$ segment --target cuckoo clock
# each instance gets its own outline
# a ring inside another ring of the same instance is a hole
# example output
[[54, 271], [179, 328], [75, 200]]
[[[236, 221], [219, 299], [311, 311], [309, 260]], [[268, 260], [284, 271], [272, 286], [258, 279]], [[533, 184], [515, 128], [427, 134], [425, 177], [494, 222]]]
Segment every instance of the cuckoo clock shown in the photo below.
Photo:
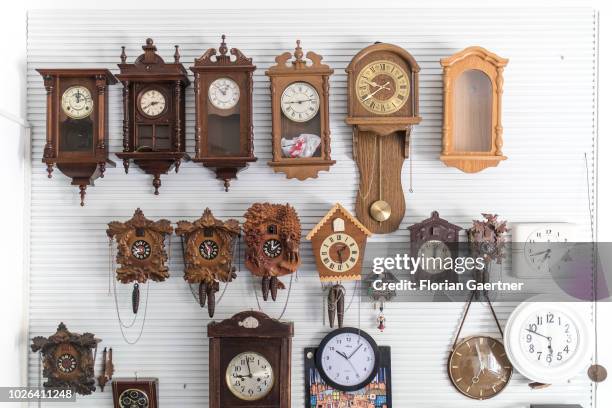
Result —
[[257, 160], [253, 153], [253, 110], [252, 105], [253, 83], [253, 72], [256, 68], [252, 63], [252, 59], [246, 57], [239, 49], [233, 48], [229, 52], [233, 57], [227, 54], [228, 48], [223, 34], [218, 55], [216, 49], [210, 48], [201, 57], [196, 59], [194, 65], [190, 69], [194, 72], [195, 78], [194, 83], [196, 108], [195, 157], [193, 161], [202, 163], [206, 167], [214, 169], [217, 178], [224, 181], [225, 190], [228, 191], [231, 179], [235, 179], [238, 171], [247, 167], [249, 163]]
[[87, 185], [94, 185], [94, 180], [104, 176], [106, 167], [115, 167], [115, 163], [108, 159], [108, 96], [107, 87], [117, 82], [114, 76], [107, 69], [37, 69], [43, 78], [47, 94], [46, 142], [42, 160], [47, 166], [48, 177], [51, 178], [54, 164], [63, 174], [72, 179], [72, 185], [80, 186], [81, 206], [83, 206]]
[[442, 59], [444, 91], [444, 118], [441, 160], [448, 166], [455, 167], [467, 173], [476, 173], [488, 167], [494, 167], [507, 158], [502, 153], [502, 136], [503, 130], [501, 122], [503, 83], [503, 70], [509, 61], [480, 47], [470, 47], [452, 56]]
[[373, 233], [388, 233], [397, 230], [404, 215], [405, 203], [401, 180], [401, 172], [404, 160], [409, 156], [409, 140], [412, 126], [420, 123], [418, 104], [418, 73], [420, 69], [415, 59], [405, 50], [392, 44], [378, 43], [365, 48], [355, 55], [346, 70], [348, 74], [348, 116], [345, 123], [353, 126], [353, 155], [360, 171], [360, 182], [356, 206], [357, 218]]
[[176, 234], [182, 237], [185, 269], [184, 278], [188, 283], [198, 285], [198, 297], [201, 308], [208, 302], [209, 317], [213, 317], [215, 308], [215, 293], [219, 291], [219, 282], [230, 282], [236, 277], [235, 268], [233, 263], [235, 244], [240, 234], [240, 226], [238, 220], [230, 219], [224, 222], [215, 218], [210, 209], [207, 208], [200, 219], [193, 222], [185, 221], [179, 221], [176, 230]]
[[329, 76], [334, 72], [329, 66], [321, 63], [322, 57], [311, 51], [306, 54], [311, 63], [303, 59], [303, 52], [298, 39], [294, 54], [294, 60], [288, 65], [292, 53], [286, 52], [275, 58], [276, 64], [265, 73], [270, 77], [270, 85], [272, 101], [272, 148], [273, 160], [267, 163], [277, 172], [284, 172], [288, 178], [296, 178], [300, 180], [317, 177], [319, 171], [328, 171], [330, 166], [336, 162], [331, 159], [329, 112]]
[[116, 154], [122, 161], [127, 174], [131, 160], [146, 173], [154, 176], [153, 183], [156, 196], [161, 185], [160, 175], [165, 174], [174, 167], [177, 172], [182, 159], [186, 158], [185, 149], [185, 89], [189, 84], [186, 71], [180, 62], [179, 47], [175, 45], [174, 63], [167, 63], [156, 53], [157, 48], [149, 37], [143, 47], [144, 53], [137, 58], [133, 64], [126, 63], [125, 47], [122, 47], [121, 62], [119, 66], [121, 73], [116, 77], [123, 83], [123, 152]]
[[101, 340], [96, 338], [94, 334], [90, 333], [79, 334], [69, 332], [64, 323], [60, 323], [56, 333], [47, 338], [38, 336], [32, 339], [31, 350], [35, 352], [41, 352], [43, 364], [43, 376], [48, 380], [42, 385], [46, 388], [59, 389], [74, 389], [78, 394], [88, 395], [96, 390], [94, 375], [94, 355], [93, 351]]
[[114, 408], [159, 408], [158, 391], [159, 382], [157, 378], [117, 378], [112, 382], [113, 390], [113, 398]]
[[301, 236], [301, 227], [299, 218], [294, 208], [288, 204], [284, 205], [264, 203], [255, 203], [245, 213], [245, 222], [243, 226], [247, 248], [246, 253], [245, 265], [254, 275], [262, 277], [262, 292], [265, 301], [271, 293], [272, 300], [276, 300], [278, 289], [284, 289], [284, 285], [277, 277], [295, 273], [302, 261], [299, 255], [299, 248]]
[[261, 312], [246, 311], [236, 314], [232, 318], [218, 322], [211, 322], [208, 326], [209, 348], [209, 407], [214, 408], [288, 408], [291, 404], [291, 360], [292, 338], [294, 333], [293, 322], [284, 323], [271, 318]]

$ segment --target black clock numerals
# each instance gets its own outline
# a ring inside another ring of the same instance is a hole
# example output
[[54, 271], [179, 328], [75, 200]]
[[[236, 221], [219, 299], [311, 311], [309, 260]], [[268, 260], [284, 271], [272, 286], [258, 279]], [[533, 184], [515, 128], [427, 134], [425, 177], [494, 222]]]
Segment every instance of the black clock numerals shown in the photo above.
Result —
[[199, 246], [199, 250], [200, 254], [204, 259], [209, 260], [213, 260], [218, 256], [219, 252], [219, 247], [217, 243], [212, 240], [208, 239], [201, 242]]
[[282, 251], [282, 246], [280, 241], [276, 239], [268, 239], [263, 245], [263, 251], [265, 255], [266, 256], [270, 258], [275, 258], [281, 255]]
[[131, 250], [132, 254], [136, 259], [141, 260], [145, 260], [150, 256], [151, 252], [151, 248], [150, 244], [146, 241], [141, 239], [142, 240], [136, 240], [132, 245]]

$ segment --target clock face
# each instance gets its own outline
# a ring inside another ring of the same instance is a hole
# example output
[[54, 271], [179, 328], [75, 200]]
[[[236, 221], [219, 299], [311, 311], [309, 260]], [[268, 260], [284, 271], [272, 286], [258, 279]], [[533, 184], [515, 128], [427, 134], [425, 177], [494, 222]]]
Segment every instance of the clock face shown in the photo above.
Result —
[[131, 245], [131, 250], [132, 254], [136, 259], [141, 260], [147, 259], [151, 253], [151, 246], [147, 241], [143, 240], [137, 240]]
[[548, 272], [561, 269], [561, 260], [567, 253], [569, 246], [565, 245], [554, 245], [560, 243], [566, 243], [570, 241], [570, 236], [571, 232], [566, 228], [559, 228], [552, 225], [544, 225], [533, 230], [527, 237], [524, 247], [524, 255], [528, 265], [536, 272]]
[[358, 75], [356, 81], [355, 87], [359, 102], [365, 109], [374, 114], [390, 114], [396, 112], [403, 107], [408, 100], [410, 95], [410, 83], [408, 75], [405, 70], [395, 63], [387, 60], [379, 60], [371, 63], [364, 67]]
[[127, 389], [120, 394], [119, 401], [119, 406], [122, 408], [149, 408], [149, 399], [146, 393], [140, 390], [136, 389]]
[[507, 386], [513, 371], [512, 366], [507, 357], [503, 344], [495, 339], [483, 336], [475, 336], [466, 339], [459, 343], [453, 350], [449, 360], [449, 375], [455, 387], [462, 393], [470, 398], [483, 400], [495, 396]]
[[230, 391], [238, 398], [242, 400], [251, 401], [258, 400], [266, 396], [272, 389], [275, 381], [273, 369], [269, 361], [259, 353], [248, 351], [236, 355], [229, 363], [226, 370], [226, 384]]
[[200, 254], [204, 259], [209, 260], [213, 260], [218, 256], [219, 250], [218, 244], [212, 240], [208, 239], [201, 242], [199, 246], [199, 250]]
[[61, 100], [62, 111], [68, 116], [75, 119], [81, 119], [89, 116], [93, 110], [93, 100], [89, 89], [83, 86], [77, 86], [68, 87], [63, 94]]
[[282, 246], [280, 241], [276, 239], [270, 239], [266, 241], [265, 241], [263, 245], [263, 251], [265, 255], [266, 256], [270, 258], [275, 258], [281, 255], [282, 251]]
[[419, 249], [417, 256], [421, 258], [425, 259], [422, 269], [426, 272], [432, 274], [440, 273], [445, 271], [444, 266], [444, 260], [451, 257], [451, 253], [449, 248], [444, 242], [437, 240], [430, 240], [423, 243]]
[[139, 106], [142, 113], [147, 116], [152, 117], [156, 117], [160, 115], [165, 111], [166, 107], [166, 99], [164, 95], [158, 90], [154, 89], [150, 89], [145, 91], [140, 95], [139, 100]]
[[72, 372], [76, 369], [77, 365], [77, 361], [73, 354], [65, 353], [57, 358], [56, 362], [56, 366], [58, 370], [62, 373], [68, 374]]
[[370, 382], [375, 375], [379, 364], [379, 356], [378, 347], [372, 338], [364, 331], [354, 328], [342, 328], [329, 333], [320, 344], [316, 356], [316, 363], [322, 377], [327, 384], [342, 391], [352, 391], [360, 389]]
[[354, 268], [359, 258], [360, 254], [359, 247], [356, 241], [351, 236], [344, 233], [333, 233], [326, 238], [323, 242], [320, 249], [320, 258], [327, 269], [336, 272], [345, 272]]
[[315, 88], [306, 82], [296, 82], [287, 86], [283, 92], [281, 98], [281, 108], [285, 116], [289, 119], [295, 122], [306, 122], [310, 120], [316, 115], [319, 110], [320, 104], [320, 100], [319, 95]]
[[240, 90], [238, 84], [233, 80], [229, 78], [218, 78], [210, 84], [208, 92], [209, 99], [213, 106], [223, 110], [233, 108], [238, 103], [240, 96]]

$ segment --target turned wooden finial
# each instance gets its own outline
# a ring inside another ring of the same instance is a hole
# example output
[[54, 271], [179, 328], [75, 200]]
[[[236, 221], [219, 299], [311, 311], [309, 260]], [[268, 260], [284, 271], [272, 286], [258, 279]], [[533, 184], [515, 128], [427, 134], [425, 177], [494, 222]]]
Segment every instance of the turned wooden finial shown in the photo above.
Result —
[[296, 62], [301, 62], [304, 54], [303, 55], [303, 51], [301, 47], [301, 42], [302, 41], [298, 40], [296, 42], [296, 47], [294, 52], [294, 56], [296, 60]]
[[224, 33], [222, 36], [222, 41], [219, 48], [219, 51], [221, 55], [226, 55], [228, 50], [225, 40], [226, 39], [226, 35]]
[[80, 193], [80, 199], [81, 197], [80, 205], [83, 206], [84, 206], [84, 201], [86, 193], [86, 190], [87, 186], [85, 185], [79, 185]]
[[175, 45], [174, 61], [176, 65], [177, 64], [178, 64], [180, 60], [179, 45]]
[[122, 51], [120, 56], [121, 60], [121, 63], [126, 63], [127, 57], [127, 56], [125, 52], [125, 46], [123, 46], [121, 47]]

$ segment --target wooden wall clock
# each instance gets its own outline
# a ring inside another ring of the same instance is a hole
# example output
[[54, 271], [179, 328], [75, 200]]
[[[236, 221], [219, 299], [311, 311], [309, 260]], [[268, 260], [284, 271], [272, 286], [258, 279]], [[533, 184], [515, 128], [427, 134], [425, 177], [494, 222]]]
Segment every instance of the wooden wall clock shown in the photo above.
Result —
[[72, 179], [72, 185], [80, 186], [81, 206], [83, 206], [87, 186], [94, 185], [94, 180], [103, 176], [107, 167], [115, 167], [115, 163], [108, 159], [108, 100], [107, 87], [118, 82], [107, 69], [37, 69], [44, 79], [44, 84], [47, 94], [46, 121], [46, 140], [42, 160], [47, 166], [48, 177], [51, 178], [54, 164], [63, 174]]
[[123, 152], [116, 154], [122, 161], [127, 174], [131, 160], [146, 173], [154, 176], [153, 184], [157, 196], [161, 185], [160, 175], [174, 168], [177, 172], [182, 159], [186, 158], [185, 149], [185, 87], [190, 84], [186, 71], [180, 62], [179, 47], [175, 46], [174, 63], [167, 63], [156, 53], [157, 48], [149, 37], [143, 47], [144, 53], [137, 58], [133, 64], [126, 63], [125, 47], [122, 47], [121, 62], [119, 66], [121, 73], [116, 77], [123, 83]]
[[158, 388], [159, 380], [156, 378], [118, 378], [113, 380], [112, 386], [113, 388], [113, 400], [114, 408], [159, 408]]
[[239, 407], [260, 408], [288, 408], [291, 404], [291, 344], [294, 331], [292, 322], [284, 323], [269, 317], [263, 313], [254, 311], [247, 311], [236, 314], [232, 318], [219, 322], [211, 322], [208, 326], [209, 348], [209, 407], [214, 408], [235, 408]]
[[271, 293], [272, 300], [276, 300], [278, 289], [284, 289], [284, 285], [277, 277], [295, 273], [301, 263], [299, 249], [301, 234], [301, 227], [299, 218], [294, 208], [288, 204], [254, 203], [245, 214], [245, 222], [243, 226], [247, 248], [246, 253], [245, 265], [254, 275], [262, 277], [262, 293], [265, 301]]
[[354, 56], [346, 71], [348, 75], [348, 116], [345, 123], [353, 126], [353, 155], [360, 171], [360, 184], [357, 196], [356, 210], [357, 216], [367, 229], [375, 233], [390, 233], [398, 228], [405, 211], [405, 203], [401, 180], [401, 171], [404, 160], [409, 154], [409, 139], [412, 127], [421, 121], [418, 106], [418, 74], [420, 69], [415, 59], [405, 50], [392, 44], [378, 43], [365, 48]]
[[503, 83], [503, 70], [509, 61], [481, 47], [470, 47], [439, 62], [443, 65], [444, 87], [444, 118], [441, 160], [448, 166], [455, 167], [467, 173], [478, 172], [488, 167], [494, 167], [507, 158], [502, 153], [502, 138], [503, 128], [501, 122]]
[[60, 323], [56, 333], [47, 338], [38, 336], [32, 339], [31, 350], [35, 352], [40, 352], [43, 360], [43, 376], [48, 380], [42, 385], [46, 388], [73, 388], [77, 394], [88, 395], [96, 390], [94, 374], [94, 355], [93, 351], [101, 340], [96, 338], [94, 334], [90, 333], [79, 334], [70, 332], [64, 324]]
[[253, 72], [256, 68], [252, 63], [252, 59], [246, 57], [239, 49], [233, 48], [229, 51], [234, 58], [227, 54], [228, 48], [223, 34], [218, 55], [216, 49], [210, 48], [201, 57], [196, 59], [191, 69], [195, 75], [194, 83], [196, 107], [195, 150], [195, 161], [215, 170], [217, 178], [224, 181], [225, 190], [228, 191], [231, 179], [235, 179], [238, 171], [247, 167], [249, 163], [257, 160], [253, 152], [253, 110], [252, 105], [253, 83]]
[[207, 301], [209, 316], [213, 318], [215, 307], [215, 293], [219, 291], [219, 281], [230, 282], [236, 277], [235, 268], [233, 261], [235, 244], [240, 234], [240, 223], [234, 219], [230, 219], [224, 222], [215, 218], [210, 209], [206, 208], [201, 218], [193, 222], [185, 221], [179, 221], [175, 232], [183, 239], [183, 253], [185, 264], [184, 279], [190, 284], [197, 284], [199, 301], [202, 308]]
[[303, 58], [304, 54], [298, 39], [294, 54], [294, 60], [288, 65], [292, 53], [286, 52], [276, 57], [276, 65], [272, 66], [265, 74], [270, 77], [270, 85], [272, 101], [272, 147], [273, 159], [267, 163], [277, 172], [284, 172], [288, 178], [296, 178], [300, 180], [317, 177], [319, 171], [326, 171], [336, 162], [331, 159], [331, 149], [329, 117], [329, 76], [334, 72], [329, 66], [321, 63], [322, 57], [311, 51], [306, 54], [306, 58], [310, 60], [310, 64]]

